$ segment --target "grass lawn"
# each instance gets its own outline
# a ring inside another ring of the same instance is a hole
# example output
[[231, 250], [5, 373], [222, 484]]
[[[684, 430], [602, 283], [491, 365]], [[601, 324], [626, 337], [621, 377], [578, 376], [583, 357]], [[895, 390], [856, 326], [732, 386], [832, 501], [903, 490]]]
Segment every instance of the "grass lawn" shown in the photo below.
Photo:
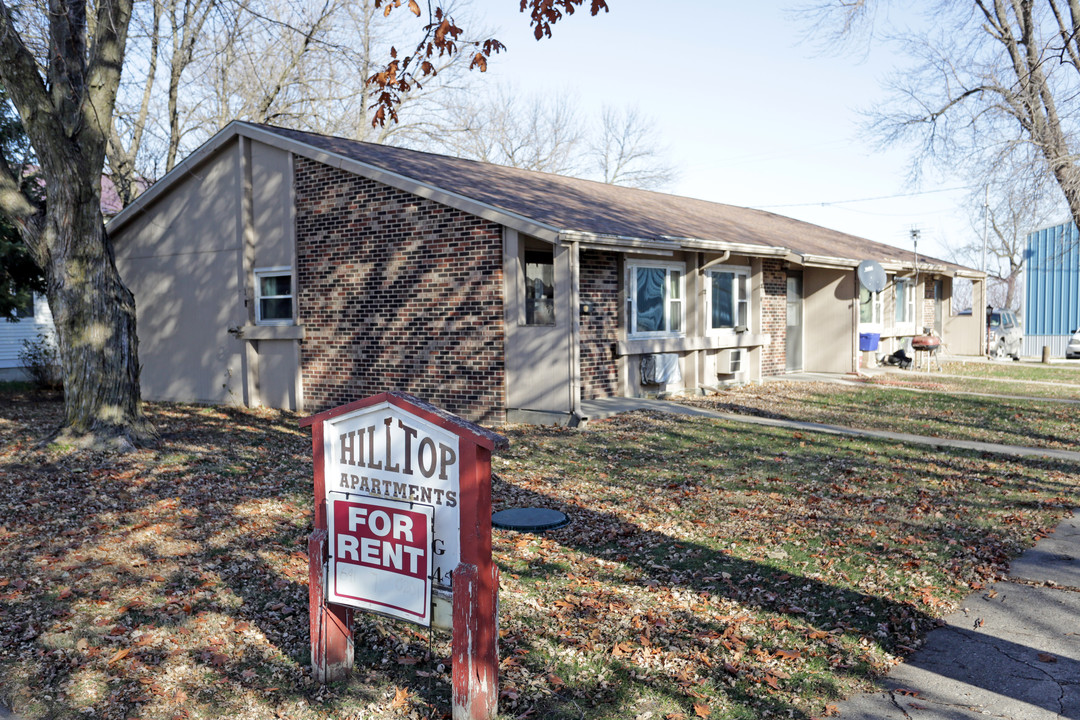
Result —
[[[1026, 462], [666, 415], [631, 414], [578, 429], [506, 428], [512, 447], [495, 458], [495, 509], [527, 505], [562, 509], [574, 519], [568, 527], [540, 536], [497, 531], [493, 542], [500, 569], [500, 713], [508, 718], [735, 718], [827, 716], [838, 697], [860, 689], [919, 644], [926, 631], [964, 595], [1001, 577], [1010, 558], [1046, 534], [1076, 502], [1080, 466]], [[357, 668], [349, 683], [322, 689], [309, 679], [306, 538], [311, 529], [310, 440], [290, 414], [152, 403], [147, 410], [163, 435], [160, 447], [120, 457], [33, 446], [36, 431], [59, 419], [59, 403], [12, 393], [0, 398], [0, 697], [26, 718], [444, 718], [449, 712], [448, 638], [363, 614], [357, 620]]]
[[1040, 364], [1001, 361], [999, 362], [944, 362], [942, 369], [943, 374], [958, 375], [975, 378], [991, 378], [1027, 381], [1080, 384], [1080, 363], [1071, 362], [1045, 365]]
[[1063, 366], [1057, 365], [1048, 366], [1005, 362], [997, 363], [982, 362], [962, 363], [944, 363], [942, 372], [892, 372], [871, 378], [870, 383], [884, 386], [957, 393], [978, 393], [990, 395], [1080, 400], [1080, 364]]
[[[885, 376], [888, 384], [875, 382], [861, 386], [827, 383], [777, 382], [732, 388], [711, 396], [686, 398], [684, 403], [725, 412], [809, 421], [857, 428], [911, 433], [935, 437], [981, 441], [1025, 446], [1080, 450], [1080, 405], [1049, 400], [1019, 400], [996, 397], [948, 394], [936, 378], [895, 373]], [[898, 375], [901, 383], [908, 378], [909, 385], [895, 386], [891, 378]]]

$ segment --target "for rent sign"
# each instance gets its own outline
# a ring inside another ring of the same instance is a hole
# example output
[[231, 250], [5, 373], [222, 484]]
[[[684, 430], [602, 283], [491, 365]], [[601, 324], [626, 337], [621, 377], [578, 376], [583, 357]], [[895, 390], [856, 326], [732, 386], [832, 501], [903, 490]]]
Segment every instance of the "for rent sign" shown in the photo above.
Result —
[[329, 600], [430, 625], [431, 586], [451, 587], [453, 571], [460, 561], [459, 533], [460, 523], [459, 436], [392, 404], [381, 403], [325, 421], [323, 430], [325, 485], [330, 537]]
[[372, 498], [363, 501], [331, 500], [329, 515], [329, 536], [333, 539], [332, 556], [335, 560], [329, 579], [328, 600], [399, 617], [425, 625], [430, 625], [431, 533], [433, 511], [432, 507]]

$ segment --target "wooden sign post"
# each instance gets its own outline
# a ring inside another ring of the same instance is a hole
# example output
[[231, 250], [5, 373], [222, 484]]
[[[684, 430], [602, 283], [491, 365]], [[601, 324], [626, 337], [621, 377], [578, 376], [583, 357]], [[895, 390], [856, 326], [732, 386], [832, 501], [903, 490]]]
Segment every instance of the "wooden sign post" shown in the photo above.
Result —
[[353, 666], [353, 611], [360, 610], [452, 630], [453, 720], [491, 720], [496, 717], [498, 692], [497, 621], [498, 573], [491, 556], [491, 451], [506, 444], [505, 438], [404, 393], [387, 392], [303, 419], [300, 426], [312, 428], [315, 516], [309, 543], [310, 582], [309, 597], [313, 675], [321, 684], [347, 678]]

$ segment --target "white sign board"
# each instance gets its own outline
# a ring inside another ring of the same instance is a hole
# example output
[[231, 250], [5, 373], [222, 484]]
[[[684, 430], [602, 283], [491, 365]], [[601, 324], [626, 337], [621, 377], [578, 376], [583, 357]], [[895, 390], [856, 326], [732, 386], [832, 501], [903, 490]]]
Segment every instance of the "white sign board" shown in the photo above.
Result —
[[[429, 610], [420, 621], [404, 610], [389, 610], [390, 603], [415, 608], [413, 601], [374, 599], [386, 603], [378, 608], [371, 607], [371, 596], [389, 592], [401, 593], [418, 591], [412, 560], [428, 562], [426, 590], [429, 596], [432, 587], [450, 589], [453, 570], [460, 561], [460, 529], [459, 436], [385, 401], [324, 421], [324, 473], [329, 526], [330, 565], [328, 574], [330, 601], [394, 615], [426, 625], [430, 623]], [[422, 514], [431, 518], [427, 535], [428, 551], [422, 556], [415, 551]], [[362, 589], [363, 601], [356, 599], [351, 591]], [[412, 531], [412, 540], [407, 539], [406, 525]], [[392, 524], [385, 526], [384, 515]], [[430, 596], [423, 604], [430, 607]]]
[[329, 601], [390, 615], [428, 626], [431, 620], [432, 507], [378, 498], [368, 498], [356, 501], [332, 499], [328, 506], [329, 537], [333, 539], [327, 597]]

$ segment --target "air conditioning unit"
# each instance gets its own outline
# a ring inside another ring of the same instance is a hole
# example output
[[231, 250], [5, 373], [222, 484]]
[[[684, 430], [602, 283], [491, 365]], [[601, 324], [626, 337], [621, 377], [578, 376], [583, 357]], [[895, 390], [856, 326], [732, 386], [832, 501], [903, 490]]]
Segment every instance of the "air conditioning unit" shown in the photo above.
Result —
[[745, 363], [745, 350], [740, 348], [722, 350], [717, 357], [717, 375], [737, 375], [744, 371]]

